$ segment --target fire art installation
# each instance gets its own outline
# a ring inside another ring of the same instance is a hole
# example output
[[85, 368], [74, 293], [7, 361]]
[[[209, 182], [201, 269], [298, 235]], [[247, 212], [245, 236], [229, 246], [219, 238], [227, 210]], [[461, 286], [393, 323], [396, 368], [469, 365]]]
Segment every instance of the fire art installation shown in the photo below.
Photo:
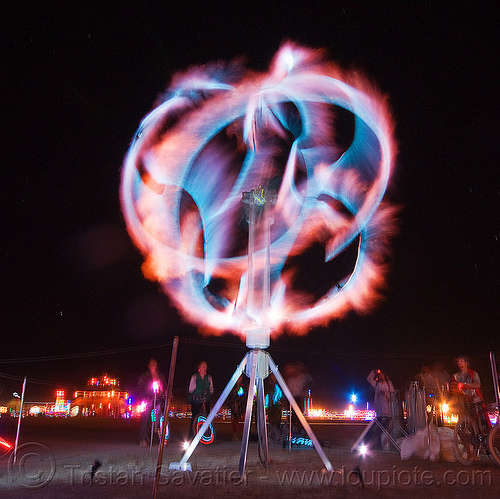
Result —
[[[231, 331], [241, 335], [248, 320], [248, 204], [242, 201], [242, 194], [253, 196], [256, 203], [272, 200], [270, 240], [268, 323], [274, 335], [285, 330], [298, 333], [344, 315], [347, 311], [368, 312], [376, 302], [383, 285], [395, 208], [382, 202], [394, 163], [393, 125], [385, 100], [359, 73], [345, 73], [326, 60], [322, 51], [307, 49], [288, 43], [279, 50], [266, 74], [248, 71], [241, 61], [207, 64], [176, 75], [156, 107], [143, 119], [126, 156], [122, 173], [121, 202], [129, 233], [146, 258], [142, 269], [147, 277], [158, 281], [187, 319], [213, 334]], [[265, 242], [262, 234], [256, 234], [255, 266], [264, 265]]]

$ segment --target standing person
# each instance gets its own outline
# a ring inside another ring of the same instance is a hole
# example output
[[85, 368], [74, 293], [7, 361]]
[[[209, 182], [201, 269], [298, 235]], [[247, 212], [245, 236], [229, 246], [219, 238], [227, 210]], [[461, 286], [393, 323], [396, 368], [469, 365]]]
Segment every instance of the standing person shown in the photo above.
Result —
[[415, 376], [415, 380], [418, 381], [420, 388], [425, 390], [426, 397], [433, 397], [439, 395], [438, 383], [437, 379], [432, 372], [429, 366], [425, 365], [421, 367], [420, 373]]
[[282, 430], [281, 426], [283, 409], [284, 409], [283, 398], [283, 392], [276, 379], [274, 373], [270, 373], [265, 381], [266, 401], [267, 410], [268, 432], [269, 438], [275, 443], [282, 444]]
[[239, 378], [235, 386], [232, 390], [229, 396], [231, 411], [231, 415], [232, 437], [233, 441], [237, 441], [240, 433], [240, 426], [239, 424], [245, 412], [246, 404], [246, 396], [245, 391], [242, 385], [244, 375], [242, 374]]
[[454, 389], [464, 394], [467, 398], [466, 402], [474, 404], [482, 404], [483, 400], [482, 394], [480, 389], [481, 383], [478, 373], [470, 368], [470, 362], [467, 356], [460, 356], [455, 358], [458, 370], [453, 376], [453, 380], [452, 385]]
[[451, 381], [451, 376], [447, 371], [444, 364], [440, 361], [436, 361], [433, 366], [432, 373], [437, 380], [438, 384], [439, 394], [442, 402], [448, 394]]
[[393, 408], [392, 403], [395, 395], [395, 391], [392, 383], [386, 373], [380, 370], [372, 370], [368, 375], [367, 380], [374, 389], [375, 390], [374, 401], [374, 408], [378, 416], [393, 416]]
[[450, 374], [447, 371], [443, 362], [436, 360], [432, 368], [432, 373], [437, 381], [438, 391], [436, 401], [437, 399], [437, 406], [438, 410], [436, 412], [438, 418], [437, 421], [439, 426], [444, 426], [443, 411], [443, 405], [448, 401], [449, 397], [451, 378]]
[[[366, 379], [375, 390], [374, 399], [374, 408], [378, 417], [389, 417], [393, 418], [395, 416], [394, 411], [395, 391], [392, 383], [386, 373], [380, 370], [372, 370]], [[381, 445], [383, 450], [390, 450], [390, 441], [388, 437], [385, 433], [382, 433], [381, 438]], [[386, 428], [389, 432], [393, 432], [392, 420]]]
[[143, 406], [143, 411], [141, 412], [139, 430], [139, 445], [147, 447], [150, 434], [151, 412], [153, 408], [155, 397], [155, 391], [157, 401], [163, 396], [166, 385], [165, 378], [158, 368], [157, 360], [151, 358], [148, 363], [148, 370], [141, 375], [138, 383], [137, 394]]
[[[309, 387], [313, 381], [311, 376], [307, 371], [305, 365], [301, 362], [297, 362], [297, 363], [285, 365], [283, 377], [298, 406], [302, 412], [304, 405], [304, 400], [307, 396]], [[292, 427], [292, 431], [296, 434], [302, 433], [301, 428], [301, 424], [298, 417], [294, 411], [291, 411], [292, 417], [291, 421]]]
[[191, 376], [189, 386], [189, 396], [188, 400], [191, 405], [192, 416], [190, 430], [190, 438], [193, 438], [195, 434], [195, 427], [198, 416], [203, 413], [208, 415], [210, 411], [210, 397], [214, 392], [213, 383], [211, 375], [207, 373], [207, 364], [205, 361], [201, 361], [198, 365], [197, 372]]

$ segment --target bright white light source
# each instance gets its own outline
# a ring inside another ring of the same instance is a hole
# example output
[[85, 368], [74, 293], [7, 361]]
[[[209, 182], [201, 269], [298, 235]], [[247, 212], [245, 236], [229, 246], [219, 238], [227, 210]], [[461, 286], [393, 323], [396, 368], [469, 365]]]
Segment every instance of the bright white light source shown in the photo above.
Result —
[[360, 454], [364, 456], [364, 454], [365, 456], [368, 450], [367, 446], [364, 444], [360, 446], [359, 449]]
[[189, 446], [190, 443], [188, 441], [184, 441], [186, 442], [183, 442], [183, 450], [187, 450]]

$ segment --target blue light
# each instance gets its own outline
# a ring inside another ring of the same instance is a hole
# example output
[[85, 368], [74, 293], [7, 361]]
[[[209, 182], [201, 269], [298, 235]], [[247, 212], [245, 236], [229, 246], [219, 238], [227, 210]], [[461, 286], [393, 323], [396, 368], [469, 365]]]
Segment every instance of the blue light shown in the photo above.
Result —
[[276, 404], [280, 401], [283, 395], [283, 393], [280, 387], [279, 387], [276, 383], [275, 388], [273, 395], [273, 403]]

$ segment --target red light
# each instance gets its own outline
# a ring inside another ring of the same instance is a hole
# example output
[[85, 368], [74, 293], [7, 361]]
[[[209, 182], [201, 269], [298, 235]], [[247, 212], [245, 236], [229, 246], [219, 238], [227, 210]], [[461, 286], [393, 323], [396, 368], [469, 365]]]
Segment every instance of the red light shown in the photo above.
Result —
[[0, 438], [0, 446], [4, 447], [4, 448], [9, 449], [13, 446], [10, 444], [5, 440], [1, 437]]

